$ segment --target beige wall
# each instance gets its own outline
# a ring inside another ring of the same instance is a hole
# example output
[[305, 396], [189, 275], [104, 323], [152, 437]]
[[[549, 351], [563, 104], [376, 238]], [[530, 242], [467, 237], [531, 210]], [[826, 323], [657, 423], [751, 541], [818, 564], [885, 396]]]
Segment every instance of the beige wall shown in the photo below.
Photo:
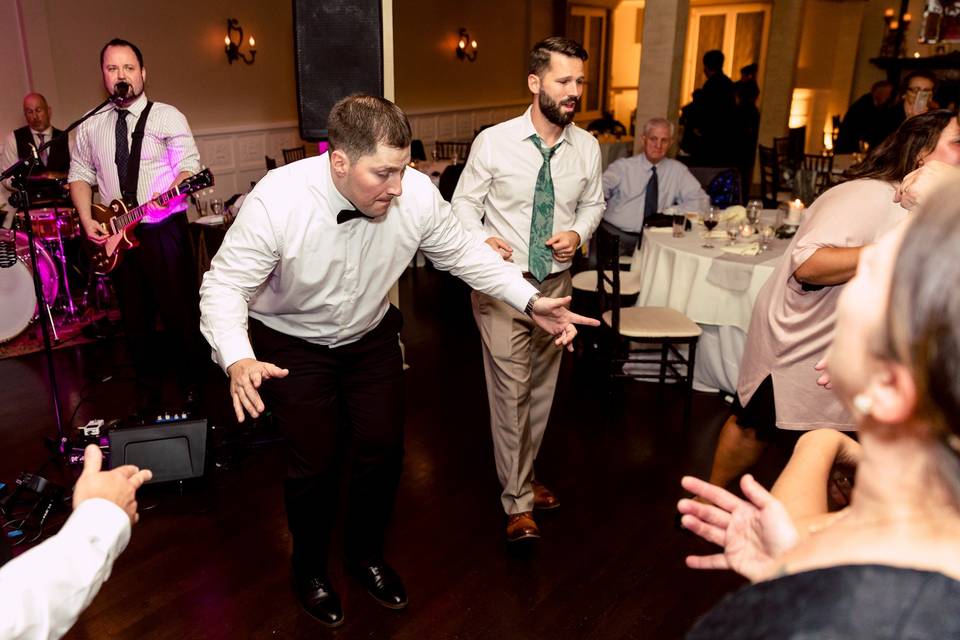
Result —
[[[542, 38], [552, 34], [552, 3], [547, 0], [485, 0], [481, 3], [458, 0], [394, 0], [396, 102], [405, 109], [411, 111], [503, 104], [529, 100], [530, 95], [526, 85], [526, 58], [531, 45]], [[455, 55], [458, 31], [463, 26], [478, 42], [478, 56], [475, 62], [461, 61]]]
[[[144, 53], [149, 95], [152, 99], [174, 104], [184, 112], [194, 129], [256, 123], [296, 120], [295, 77], [293, 62], [292, 6], [289, 2], [259, 2], [255, 0], [214, 0], [202, 2], [131, 3], [118, 0], [46, 0], [47, 19], [55, 74], [60, 96], [59, 114], [78, 114], [102, 100], [103, 90], [98, 69], [98, 54], [103, 44], [115, 36], [135, 42]], [[257, 58], [253, 66], [240, 63], [228, 64], [224, 52], [225, 20], [230, 17], [238, 18], [246, 36], [252, 34], [256, 39]]]
[[610, 43], [610, 68], [609, 83], [610, 105], [616, 119], [628, 126], [631, 112], [636, 108], [638, 79], [640, 70], [641, 44], [636, 41], [636, 30], [638, 14], [642, 14], [644, 10], [644, 0], [623, 0], [612, 14], [612, 39]]
[[808, 0], [804, 9], [800, 48], [797, 60], [795, 88], [811, 90], [810, 108], [807, 117], [807, 151], [818, 152], [823, 149], [823, 132], [828, 119], [835, 114], [843, 115], [848, 106], [855, 68], [864, 5], [860, 3], [839, 3], [828, 0]]

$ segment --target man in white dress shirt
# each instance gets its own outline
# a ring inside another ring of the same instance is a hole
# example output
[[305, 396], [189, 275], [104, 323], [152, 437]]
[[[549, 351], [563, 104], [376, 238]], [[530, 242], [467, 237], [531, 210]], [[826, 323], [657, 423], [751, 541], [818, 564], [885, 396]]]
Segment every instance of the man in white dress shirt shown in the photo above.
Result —
[[69, 630], [109, 577], [115, 560], [126, 547], [131, 535], [131, 525], [138, 521], [136, 490], [152, 478], [152, 472], [128, 465], [101, 472], [102, 454], [97, 445], [88, 445], [85, 451], [83, 471], [73, 490], [73, 513], [56, 535], [5, 564], [0, 570], [0, 639], [58, 639]]
[[384, 540], [400, 476], [403, 456], [404, 393], [398, 333], [403, 322], [399, 310], [388, 303], [387, 294], [419, 248], [437, 265], [533, 317], [557, 345], [569, 345], [576, 333], [574, 322], [598, 323], [569, 313], [565, 301], [543, 297], [519, 275], [521, 271], [464, 230], [427, 176], [407, 168], [412, 138], [408, 119], [396, 105], [382, 98], [357, 95], [342, 99], [332, 108], [328, 121], [330, 152], [270, 171], [247, 197], [201, 285], [201, 327], [217, 361], [230, 377], [230, 390], [238, 421], [247, 413], [256, 418], [267, 406], [290, 444], [284, 498], [293, 544], [294, 589], [305, 610], [328, 627], [341, 625], [344, 611], [327, 575], [328, 549], [338, 501], [337, 416], [346, 417], [352, 456], [343, 552], [347, 569], [382, 606], [403, 609], [408, 599], [398, 574], [383, 560]]
[[[531, 106], [523, 115], [482, 131], [476, 139], [452, 200], [454, 212], [468, 230], [523, 270], [526, 280], [548, 297], [567, 297], [572, 289], [569, 267], [577, 249], [590, 238], [603, 213], [600, 150], [595, 137], [571, 123], [583, 88], [586, 52], [576, 41], [553, 36], [536, 44], [529, 55], [527, 85], [533, 96]], [[532, 513], [533, 509], [552, 509], [560, 505], [556, 495], [535, 479], [534, 466], [550, 414], [562, 353], [551, 347], [551, 337], [519, 311], [481, 291], [473, 292], [474, 315], [481, 334], [496, 467], [502, 487], [501, 504], [507, 516], [506, 537], [511, 542], [540, 538], [540, 532]]]
[[606, 229], [619, 236], [622, 255], [631, 255], [637, 247], [642, 236], [644, 219], [671, 206], [677, 206], [682, 211], [704, 211], [710, 204], [709, 198], [698, 181], [683, 163], [666, 157], [674, 138], [674, 124], [663, 118], [653, 118], [644, 123], [642, 136], [643, 154], [618, 160], [611, 164], [603, 174], [603, 189], [607, 204], [602, 223]]
[[[145, 91], [146, 73], [140, 48], [125, 40], [113, 39], [102, 48], [100, 57], [103, 85], [109, 95], [116, 95], [122, 82], [128, 87], [113, 107], [91, 117], [77, 128], [69, 175], [71, 197], [86, 235], [97, 239], [107, 235], [92, 216], [93, 187], [97, 185], [100, 199], [105, 203], [121, 198], [131, 207], [144, 204], [200, 170], [199, 154], [185, 116], [172, 105], [148, 101]], [[141, 245], [127, 252], [118, 268], [111, 273], [137, 378], [137, 411], [146, 419], [171, 408], [162, 402], [163, 372], [172, 359], [180, 386], [181, 403], [173, 408], [195, 409], [205, 359], [199, 330], [197, 276], [185, 211], [187, 206], [185, 197], [178, 197], [162, 208], [152, 206], [134, 232]], [[162, 349], [162, 336], [156, 330], [158, 314], [171, 341], [178, 346], [176, 359]], [[142, 126], [142, 143], [137, 154], [137, 130]]]

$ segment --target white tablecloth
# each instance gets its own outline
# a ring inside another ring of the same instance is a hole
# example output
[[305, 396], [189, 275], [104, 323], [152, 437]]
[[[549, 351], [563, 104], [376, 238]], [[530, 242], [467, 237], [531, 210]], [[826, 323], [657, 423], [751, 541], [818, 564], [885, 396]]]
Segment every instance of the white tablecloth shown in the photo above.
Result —
[[[695, 226], [682, 238], [673, 238], [669, 230], [645, 230], [640, 250], [634, 257], [632, 269], [639, 269], [641, 284], [637, 305], [670, 307], [682, 312], [701, 326], [704, 332], [698, 344], [693, 386], [700, 391], [735, 390], [753, 305], [760, 290], [783, 255], [788, 240], [774, 240], [768, 259], [761, 253], [757, 264], [742, 266], [752, 270], [747, 288], [741, 292], [711, 284], [707, 277], [714, 259], [725, 254], [720, 249], [727, 241], [718, 238], [711, 240], [716, 249], [705, 249], [699, 231], [702, 227]], [[764, 211], [763, 221], [773, 221], [774, 211]]]

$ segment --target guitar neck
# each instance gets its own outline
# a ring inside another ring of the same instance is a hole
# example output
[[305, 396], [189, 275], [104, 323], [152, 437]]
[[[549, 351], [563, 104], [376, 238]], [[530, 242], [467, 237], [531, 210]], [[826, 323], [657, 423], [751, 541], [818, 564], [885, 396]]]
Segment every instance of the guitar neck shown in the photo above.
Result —
[[148, 213], [148, 205], [154, 203], [162, 207], [181, 194], [179, 186], [176, 186], [153, 199], [147, 203], [140, 205], [124, 214], [115, 217], [115, 228], [119, 230], [138, 222]]

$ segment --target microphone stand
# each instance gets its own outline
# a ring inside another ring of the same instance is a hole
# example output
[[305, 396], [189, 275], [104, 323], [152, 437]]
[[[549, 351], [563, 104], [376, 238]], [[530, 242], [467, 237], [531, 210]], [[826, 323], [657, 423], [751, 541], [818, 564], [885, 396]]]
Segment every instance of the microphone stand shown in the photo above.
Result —
[[26, 183], [28, 178], [39, 162], [40, 153], [61, 139], [87, 119], [102, 112], [100, 110], [115, 100], [118, 96], [111, 96], [73, 123], [58, 136], [44, 143], [39, 149], [34, 146], [30, 157], [19, 160], [0, 174], [0, 182], [11, 178], [12, 185], [18, 192], [18, 208], [25, 222], [32, 268], [32, 277], [40, 318], [40, 323], [57, 431], [58, 442], [56, 447], [61, 456], [65, 454], [67, 439], [64, 430], [61, 406], [53, 359], [50, 335], [52, 326], [52, 319], [43, 291], [37, 254], [36, 240], [29, 212], [30, 208], [30, 197]]

